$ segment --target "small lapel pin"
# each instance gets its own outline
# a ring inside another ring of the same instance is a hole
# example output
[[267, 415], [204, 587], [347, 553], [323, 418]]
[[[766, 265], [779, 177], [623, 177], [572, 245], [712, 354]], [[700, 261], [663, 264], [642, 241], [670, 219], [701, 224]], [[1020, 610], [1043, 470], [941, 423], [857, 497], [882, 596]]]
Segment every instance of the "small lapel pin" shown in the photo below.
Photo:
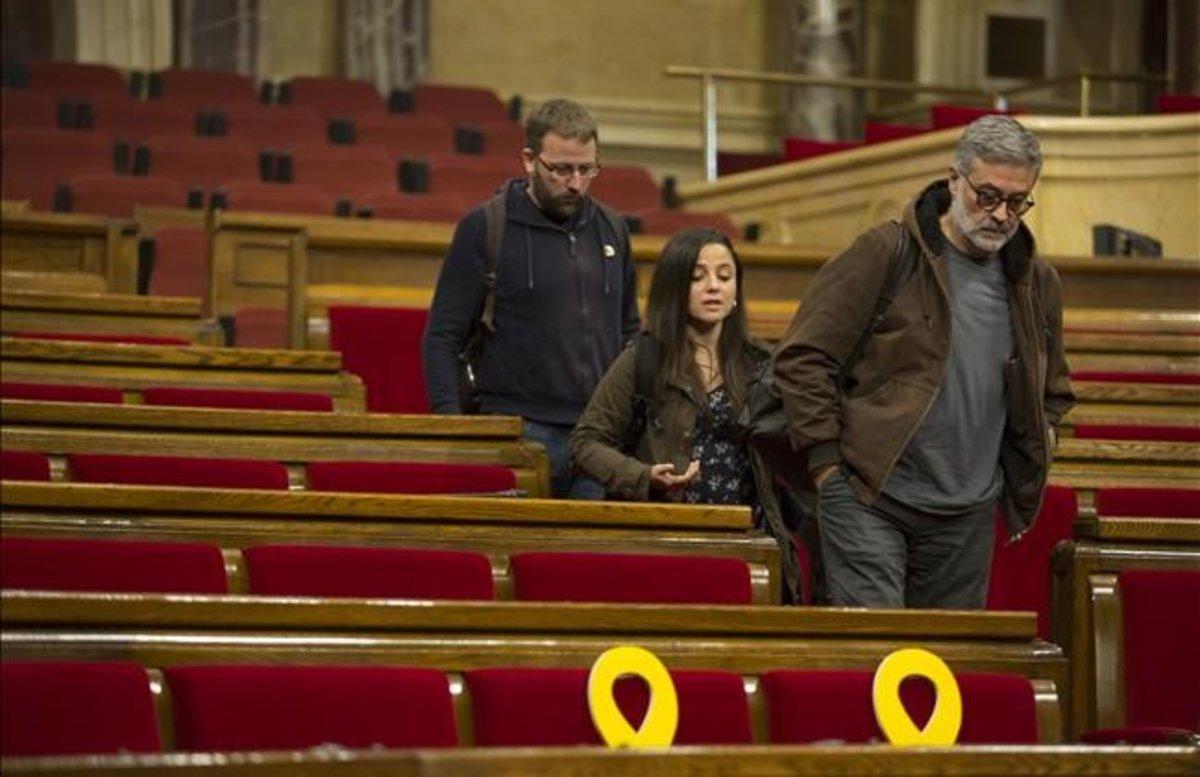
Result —
[[613, 246], [609, 244], [604, 244], [603, 248], [605, 257], [610, 259], [616, 257], [616, 252]]

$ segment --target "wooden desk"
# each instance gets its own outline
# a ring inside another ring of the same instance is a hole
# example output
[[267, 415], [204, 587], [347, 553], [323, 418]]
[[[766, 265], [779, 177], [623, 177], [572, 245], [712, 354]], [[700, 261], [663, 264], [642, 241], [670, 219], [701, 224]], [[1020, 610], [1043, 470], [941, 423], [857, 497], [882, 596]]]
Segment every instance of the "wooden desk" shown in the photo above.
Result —
[[205, 317], [202, 301], [196, 298], [139, 296], [134, 294], [86, 294], [6, 291], [0, 294], [0, 332], [9, 335], [23, 331], [34, 332], [139, 335], [178, 338], [199, 344], [218, 346], [224, 341], [222, 331], [214, 319]]
[[81, 214], [48, 213], [6, 207], [0, 220], [0, 265], [7, 291], [20, 289], [48, 291], [135, 294], [136, 290], [137, 226], [135, 222]]

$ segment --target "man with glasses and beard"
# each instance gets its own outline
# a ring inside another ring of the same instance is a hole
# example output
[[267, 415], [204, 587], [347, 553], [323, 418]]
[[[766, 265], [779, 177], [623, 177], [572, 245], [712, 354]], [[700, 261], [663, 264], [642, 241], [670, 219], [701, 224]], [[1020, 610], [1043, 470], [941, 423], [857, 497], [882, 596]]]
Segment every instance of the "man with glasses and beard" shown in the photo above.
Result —
[[1057, 272], [1037, 256], [1033, 236], [1021, 219], [1034, 204], [1031, 194], [1043, 163], [1038, 139], [1010, 117], [985, 116], [965, 128], [946, 178], [930, 185], [909, 204], [902, 220], [870, 229], [818, 272], [778, 350], [774, 369], [793, 447], [803, 458], [816, 490], [816, 518], [829, 601], [841, 606], [981, 608], [987, 593], [997, 504], [1001, 507], [1010, 542], [1029, 530], [1038, 511], [1060, 420], [1073, 403], [1063, 345], [1061, 286]]
[[424, 370], [434, 413], [479, 412], [523, 417], [526, 437], [544, 444], [550, 459], [555, 497], [603, 499], [601, 484], [571, 471], [567, 438], [600, 378], [639, 329], [635, 277], [627, 229], [619, 216], [587, 195], [591, 180], [599, 174], [596, 122], [581, 104], [558, 98], [542, 104], [526, 121], [526, 147], [521, 151], [526, 177], [509, 181], [492, 200], [474, 209], [459, 223], [440, 273], [423, 344]]

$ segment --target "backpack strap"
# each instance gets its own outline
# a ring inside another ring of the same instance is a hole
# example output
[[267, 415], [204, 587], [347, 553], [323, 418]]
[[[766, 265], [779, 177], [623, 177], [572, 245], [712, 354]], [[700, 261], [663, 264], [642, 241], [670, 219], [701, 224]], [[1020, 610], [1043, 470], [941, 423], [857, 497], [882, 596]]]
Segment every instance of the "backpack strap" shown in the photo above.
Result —
[[893, 220], [897, 235], [890, 257], [886, 277], [869, 322], [863, 331], [842, 368], [843, 375], [848, 374], [860, 357], [868, 341], [881, 324], [888, 309], [894, 300], [900, 288], [916, 269], [916, 246], [909, 231], [901, 222]]
[[653, 401], [655, 377], [659, 359], [659, 350], [657, 341], [647, 332], [641, 332], [634, 342], [635, 360], [634, 383], [632, 401], [632, 416], [626, 431], [622, 451], [628, 455], [632, 455], [647, 427]]
[[484, 299], [477, 322], [477, 330], [487, 334], [494, 333], [496, 266], [503, 242], [506, 217], [506, 201], [507, 189], [503, 189], [488, 200], [484, 205], [485, 225], [485, 246], [483, 274], [484, 288]]

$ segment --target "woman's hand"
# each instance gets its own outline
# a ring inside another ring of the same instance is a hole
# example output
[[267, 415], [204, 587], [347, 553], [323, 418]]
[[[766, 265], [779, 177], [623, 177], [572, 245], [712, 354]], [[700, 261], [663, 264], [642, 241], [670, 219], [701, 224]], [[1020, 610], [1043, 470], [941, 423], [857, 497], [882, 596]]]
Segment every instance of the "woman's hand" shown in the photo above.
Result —
[[675, 465], [671, 463], [652, 464], [650, 471], [650, 482], [651, 488], [666, 492], [674, 491], [685, 487], [700, 475], [699, 461], [693, 460], [682, 474], [675, 474]]

